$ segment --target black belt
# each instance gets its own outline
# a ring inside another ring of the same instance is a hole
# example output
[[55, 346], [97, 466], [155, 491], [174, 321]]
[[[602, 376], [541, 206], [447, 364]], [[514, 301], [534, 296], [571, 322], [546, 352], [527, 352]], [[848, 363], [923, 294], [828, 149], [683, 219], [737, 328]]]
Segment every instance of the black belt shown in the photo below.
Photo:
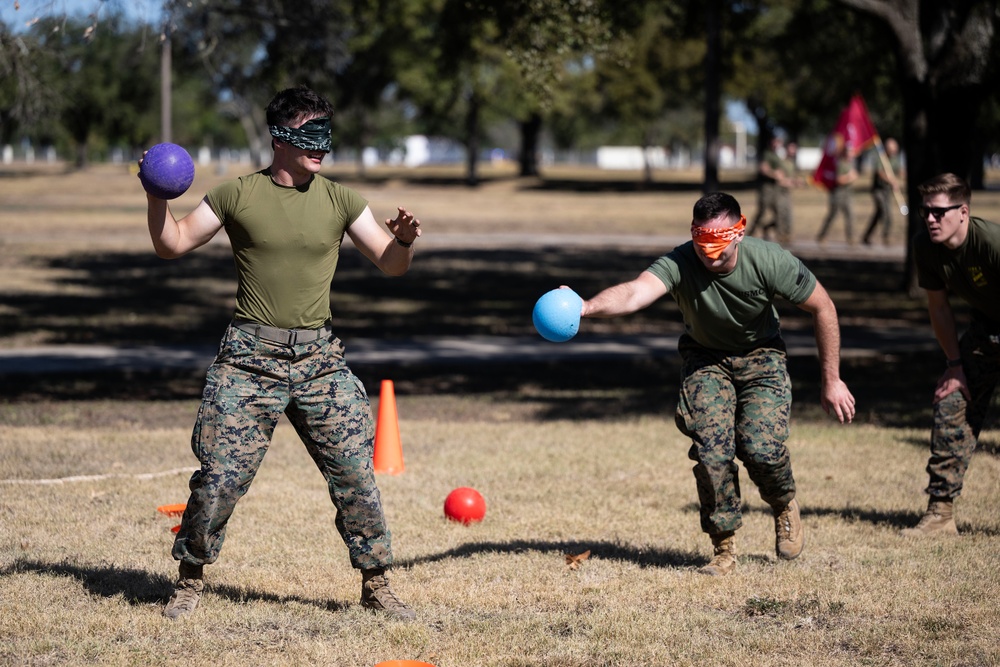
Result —
[[287, 329], [279, 328], [248, 321], [234, 321], [232, 325], [236, 328], [270, 342], [291, 346], [301, 343], [310, 342], [328, 336], [332, 333], [332, 328], [328, 323], [317, 329]]

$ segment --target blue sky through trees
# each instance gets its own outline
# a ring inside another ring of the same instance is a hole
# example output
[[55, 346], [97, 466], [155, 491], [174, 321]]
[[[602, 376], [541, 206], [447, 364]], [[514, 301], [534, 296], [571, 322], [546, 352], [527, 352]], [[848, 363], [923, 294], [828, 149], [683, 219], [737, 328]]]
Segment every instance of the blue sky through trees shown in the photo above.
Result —
[[130, 19], [147, 22], [152, 22], [158, 19], [162, 13], [162, 2], [155, 0], [0, 0], [0, 18], [15, 30], [24, 29], [33, 18], [54, 15], [60, 16], [85, 17], [96, 12], [99, 18], [117, 10], [122, 10]]

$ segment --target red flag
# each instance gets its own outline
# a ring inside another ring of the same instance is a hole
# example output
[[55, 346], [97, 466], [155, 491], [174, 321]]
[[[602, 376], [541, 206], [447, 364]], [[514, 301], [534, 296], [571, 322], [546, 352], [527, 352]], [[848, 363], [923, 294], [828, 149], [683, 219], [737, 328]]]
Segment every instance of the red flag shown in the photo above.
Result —
[[842, 113], [833, 131], [826, 139], [822, 158], [813, 175], [813, 181], [822, 185], [831, 191], [835, 186], [837, 173], [836, 155], [839, 142], [844, 141], [859, 153], [873, 145], [878, 136], [861, 95], [854, 95]]

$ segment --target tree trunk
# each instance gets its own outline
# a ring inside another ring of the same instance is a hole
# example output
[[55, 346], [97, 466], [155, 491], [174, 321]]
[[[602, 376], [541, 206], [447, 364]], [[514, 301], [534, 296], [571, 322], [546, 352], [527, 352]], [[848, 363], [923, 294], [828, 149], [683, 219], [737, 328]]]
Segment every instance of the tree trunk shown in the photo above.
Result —
[[924, 224], [918, 214], [920, 198], [916, 186], [935, 173], [928, 155], [927, 144], [927, 114], [922, 105], [923, 86], [918, 80], [903, 81], [904, 136], [903, 141], [906, 158], [906, 196], [909, 213], [907, 217], [907, 241], [902, 288], [907, 294], [914, 296], [919, 293], [913, 249], [913, 245], [909, 242]]
[[258, 170], [264, 166], [262, 154], [264, 150], [265, 138], [270, 139], [270, 134], [264, 119], [264, 111], [255, 109], [242, 98], [237, 98], [232, 101], [231, 110], [236, 116], [246, 136], [252, 162]]
[[466, 170], [466, 184], [470, 186], [477, 186], [479, 182], [477, 170], [480, 145], [479, 130], [479, 123], [480, 101], [477, 93], [473, 92], [469, 97], [466, 119], [466, 147], [467, 151]]
[[85, 141], [78, 141], [76, 145], [76, 154], [75, 165], [77, 169], [82, 169], [88, 166], [88, 159], [87, 155], [88, 149], [87, 142]]
[[534, 177], [539, 175], [538, 160], [538, 147], [542, 124], [542, 115], [536, 112], [530, 115], [528, 119], [520, 122], [521, 145], [519, 158], [520, 166], [520, 177]]
[[[910, 215], [908, 222], [908, 239], [924, 225], [917, 212], [921, 203], [917, 189], [919, 184], [940, 173], [952, 172], [976, 184], [983, 157], [976, 142], [977, 123], [984, 97], [984, 85], [997, 23], [994, 0], [971, 0], [960, 3], [922, 3], [917, 0], [841, 0], [844, 4], [877, 17], [886, 23], [896, 38], [896, 55], [899, 68], [904, 111], [904, 146], [907, 162], [907, 198]], [[911, 294], [918, 292], [912, 243], [907, 243], [903, 288]]]
[[763, 158], [764, 153], [769, 147], [771, 139], [774, 133], [768, 111], [756, 98], [750, 98], [747, 102], [753, 116], [758, 126], [758, 130], [756, 140], [756, 148], [755, 165], [759, 171], [759, 166]]
[[370, 137], [372, 133], [370, 127], [368, 120], [368, 114], [363, 111], [359, 110], [356, 116], [358, 131], [356, 138], [356, 157], [357, 175], [360, 180], [364, 180], [367, 175], [364, 154], [365, 148], [369, 142]]
[[704, 132], [705, 136], [704, 171], [704, 192], [711, 192], [719, 189], [718, 161], [719, 153], [720, 91], [720, 64], [722, 43], [721, 30], [721, 0], [706, 0], [706, 36], [707, 50], [705, 62], [705, 120]]

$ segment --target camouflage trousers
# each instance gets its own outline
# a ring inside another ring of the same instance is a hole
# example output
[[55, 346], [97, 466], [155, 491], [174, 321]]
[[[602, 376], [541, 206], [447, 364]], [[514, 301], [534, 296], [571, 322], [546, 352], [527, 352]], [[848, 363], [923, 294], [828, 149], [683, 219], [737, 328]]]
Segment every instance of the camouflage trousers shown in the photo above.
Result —
[[731, 353], [703, 348], [686, 335], [681, 338], [679, 349], [683, 362], [680, 394], [676, 414], [676, 423], [681, 432], [693, 440], [687, 456], [697, 464], [693, 468], [700, 504], [701, 530], [713, 535], [736, 530], [742, 526], [742, 507], [737, 460], [742, 462], [750, 479], [758, 488], [761, 498], [773, 507], [782, 508], [796, 496], [789, 452], [784, 444], [788, 436], [791, 401], [791, 384], [787, 373], [785, 347], [779, 336], [762, 346], [742, 353]]
[[174, 558], [194, 564], [211, 564], [217, 560], [225, 538], [227, 524], [239, 499], [247, 492], [264, 457], [281, 414], [285, 414], [324, 477], [336, 511], [334, 524], [347, 546], [353, 567], [363, 569], [389, 566], [392, 562], [390, 533], [385, 520], [373, 470], [374, 428], [367, 391], [345, 363], [341, 342], [333, 336], [291, 346], [272, 343], [231, 326], [226, 332], [216, 358], [208, 372], [191, 446], [202, 467], [189, 479], [190, 497], [172, 551]]
[[827, 214], [822, 223], [820, 231], [817, 237], [818, 242], [824, 240], [834, 220], [839, 213], [843, 216], [845, 227], [845, 238], [849, 243], [853, 241], [853, 210], [851, 198], [852, 194], [850, 186], [840, 186], [833, 189], [829, 194], [829, 206]]
[[929, 483], [926, 492], [933, 497], [954, 499], [960, 495], [965, 475], [978, 442], [978, 438], [987, 416], [991, 401], [1000, 381], [1000, 331], [990, 332], [982, 323], [975, 321], [960, 339], [960, 349], [963, 366], [972, 400], [968, 402], [961, 392], [954, 392], [935, 404], [930, 457], [926, 469], [929, 475]]
[[759, 192], [757, 212], [747, 231], [747, 235], [754, 235], [768, 213], [772, 215], [771, 221], [763, 225], [760, 235], [764, 238], [768, 238], [768, 230], [775, 229], [777, 233], [777, 239], [782, 242], [787, 242], [791, 239], [792, 215], [790, 190], [775, 183], [762, 183]]
[[891, 188], [874, 188], [872, 194], [875, 208], [866, 230], [863, 235], [863, 242], [868, 243], [876, 231], [880, 223], [882, 224], [881, 235], [884, 243], [888, 244], [893, 218], [894, 208], [894, 196]]

